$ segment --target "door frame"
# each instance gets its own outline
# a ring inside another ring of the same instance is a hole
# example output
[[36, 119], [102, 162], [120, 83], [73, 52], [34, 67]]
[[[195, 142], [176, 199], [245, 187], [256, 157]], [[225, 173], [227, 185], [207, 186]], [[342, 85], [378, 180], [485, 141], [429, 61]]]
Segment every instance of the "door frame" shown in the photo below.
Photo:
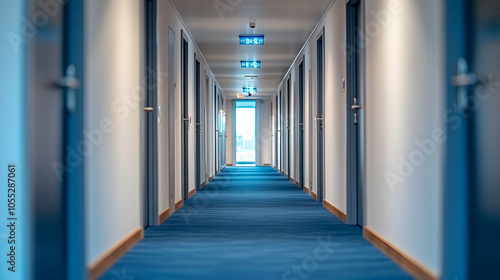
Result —
[[[80, 88], [76, 90], [76, 97], [77, 105], [74, 113], [65, 117], [65, 147], [70, 147], [75, 150], [84, 138], [82, 132], [84, 128], [84, 67], [85, 63], [84, 50], [84, 0], [73, 0], [64, 5], [64, 20], [66, 28], [65, 33], [65, 42], [63, 62], [64, 69], [71, 64], [75, 66], [76, 73], [76, 77], [80, 82]], [[85, 203], [84, 158], [81, 164], [72, 172], [67, 174], [64, 188], [67, 190], [66, 195], [68, 201], [67, 206], [67, 240], [67, 270], [66, 275], [68, 279], [86, 279], [87, 273], [85, 257], [86, 248], [85, 243]]]
[[[346, 80], [347, 92], [346, 96], [347, 142], [347, 223], [362, 226], [366, 225], [365, 214], [364, 169], [364, 125], [364, 109], [352, 109], [356, 105], [363, 105], [364, 101], [364, 48], [359, 47], [362, 42], [359, 42], [359, 38], [356, 33], [364, 29], [364, 1], [360, 0], [351, 0], [346, 3], [346, 20], [347, 76]], [[358, 102], [354, 102], [355, 97]]]
[[[257, 113], [259, 104], [258, 100], [233, 100], [232, 102], [234, 105], [233, 112], [234, 120], [233, 125], [234, 137], [232, 137], [234, 141], [232, 141], [234, 149], [234, 164], [235, 166], [239, 164], [253, 164], [257, 165], [258, 160], [257, 155], [258, 157], [257, 146], [257, 139], [258, 139], [257, 135], [258, 131], [257, 126], [258, 122], [257, 117], [258, 119], [258, 115]], [[239, 163], [237, 160], [237, 142], [236, 138], [237, 132], [237, 121], [238, 117], [237, 112], [238, 106], [237, 108], [237, 103], [254, 103], [256, 107], [250, 107], [255, 109], [254, 119], [255, 121], [255, 147], [254, 151], [255, 153], [255, 162], [243, 162]]]
[[182, 173], [182, 190], [183, 200], [189, 199], [189, 132], [189, 128], [191, 120], [189, 116], [189, 39], [185, 31], [181, 29], [181, 64], [181, 105], [182, 117], [181, 121], [182, 125]]
[[[458, 128], [451, 122], [447, 122], [447, 141], [445, 157], [446, 165], [443, 198], [443, 277], [449, 279], [469, 279], [469, 252], [468, 248], [469, 238], [469, 219], [465, 218], [469, 216], [469, 188], [470, 176], [469, 155], [466, 147], [469, 147], [469, 127], [467, 122]], [[457, 89], [449, 82], [457, 73], [457, 61], [461, 58], [470, 58], [470, 49], [468, 44], [469, 36], [469, 23], [468, 11], [470, 0], [446, 0], [444, 8], [445, 12], [446, 44], [445, 50], [446, 64], [446, 108], [453, 111], [457, 101]]]
[[[317, 132], [316, 146], [317, 168], [317, 196], [316, 200], [322, 202], [324, 198], [324, 170], [325, 160], [324, 153], [325, 149], [324, 145], [325, 141], [324, 122], [325, 104], [325, 55], [325, 27], [323, 27], [321, 32], [316, 36], [317, 74], [316, 72], [317, 80], [317, 93], [316, 116], [315, 120]], [[321, 61], [321, 69], [319, 64]], [[319, 94], [321, 91], [321, 99]], [[321, 45], [318, 44], [321, 40]], [[321, 58], [319, 55], [321, 52]]]

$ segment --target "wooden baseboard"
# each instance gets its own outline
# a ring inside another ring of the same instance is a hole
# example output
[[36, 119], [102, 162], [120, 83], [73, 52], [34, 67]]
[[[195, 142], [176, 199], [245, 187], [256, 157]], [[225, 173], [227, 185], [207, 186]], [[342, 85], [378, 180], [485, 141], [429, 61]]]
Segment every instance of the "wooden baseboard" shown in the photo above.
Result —
[[310, 192], [310, 191], [308, 187], [306, 186], [304, 186], [303, 189], [303, 191], [307, 193], [308, 195]]
[[233, 166], [233, 164], [231, 163], [229, 163], [225, 165], [229, 166]]
[[196, 189], [194, 189], [190, 191], [188, 195], [188, 199], [189, 199], [196, 194]]
[[387, 255], [395, 262], [411, 275], [417, 279], [424, 280], [436, 280], [440, 278], [430, 271], [417, 261], [412, 258], [400, 250], [395, 246], [385, 239], [377, 234], [371, 229], [368, 227], [363, 228], [363, 234], [364, 238], [370, 242], [381, 251]]
[[206, 181], [204, 182], [200, 185], [200, 189], [202, 189], [206, 186], [207, 182]]
[[265, 163], [262, 165], [267, 167], [272, 165], [269, 163]]
[[170, 207], [168, 208], [159, 215], [159, 224], [163, 223], [171, 214], [170, 209]]
[[346, 215], [345, 213], [344, 213], [328, 201], [324, 200], [323, 202], [323, 206], [331, 212], [341, 220], [342, 220], [345, 224], [347, 220]]
[[98, 278], [110, 268], [118, 260], [127, 252], [138, 242], [144, 238], [144, 232], [142, 227], [135, 230], [123, 239], [117, 244], [109, 250], [104, 254], [88, 268], [88, 273], [89, 279], [93, 280]]
[[311, 197], [315, 200], [317, 200], [317, 194], [313, 192], [311, 192]]
[[175, 211], [179, 210], [184, 204], [184, 202], [182, 198], [181, 200], [175, 203]]

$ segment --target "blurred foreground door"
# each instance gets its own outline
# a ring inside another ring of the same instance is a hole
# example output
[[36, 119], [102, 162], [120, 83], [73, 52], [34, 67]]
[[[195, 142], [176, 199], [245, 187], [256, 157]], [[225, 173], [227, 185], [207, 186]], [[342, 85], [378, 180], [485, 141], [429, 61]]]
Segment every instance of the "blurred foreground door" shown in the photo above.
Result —
[[25, 27], [25, 37], [27, 56], [27, 133], [29, 141], [28, 160], [32, 223], [30, 232], [32, 234], [31, 279], [86, 279], [84, 251], [83, 159], [89, 147], [83, 141], [83, 94], [82, 90], [83, 58], [83, 0], [57, 1], [42, 1], [28, 0]]

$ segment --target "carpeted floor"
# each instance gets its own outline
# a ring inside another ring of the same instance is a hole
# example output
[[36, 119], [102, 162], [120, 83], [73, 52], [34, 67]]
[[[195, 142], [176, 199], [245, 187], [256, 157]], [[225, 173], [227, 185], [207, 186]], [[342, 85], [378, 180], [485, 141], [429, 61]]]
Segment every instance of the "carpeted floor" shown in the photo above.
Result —
[[283, 280], [328, 279], [412, 279], [404, 271], [362, 237], [362, 231], [359, 227], [346, 225], [283, 176], [270, 167], [233, 167], [226, 169], [161, 225], [157, 227], [145, 229], [145, 238], [132, 249], [109, 270], [101, 279], [133, 280], [146, 279], [218, 279], [252, 280], [269, 279]]

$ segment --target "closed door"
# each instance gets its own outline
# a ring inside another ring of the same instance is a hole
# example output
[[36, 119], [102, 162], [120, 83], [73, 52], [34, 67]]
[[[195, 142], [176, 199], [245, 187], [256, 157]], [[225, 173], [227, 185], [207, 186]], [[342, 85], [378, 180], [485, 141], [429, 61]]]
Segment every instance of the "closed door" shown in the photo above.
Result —
[[304, 77], [305, 73], [304, 72], [304, 61], [302, 61], [299, 66], [299, 84], [298, 107], [298, 137], [299, 143], [298, 147], [299, 163], [299, 186], [302, 190], [305, 184], [304, 175], [304, 93], [305, 87], [304, 89], [305, 84]]
[[287, 83], [287, 125], [286, 130], [287, 140], [287, 144], [286, 148], [287, 152], [287, 166], [286, 171], [289, 178], [291, 173], [290, 153], [291, 155], [290, 142], [291, 132], [290, 128], [291, 120], [291, 89], [290, 78], [288, 78]]
[[364, 226], [364, 210], [363, 173], [362, 174], [364, 138], [362, 133], [364, 128], [363, 107], [362, 105], [364, 100], [363, 89], [363, 62], [360, 50], [362, 49], [363, 23], [361, 0], [352, 0], [347, 3], [347, 44], [348, 48], [347, 55], [347, 85], [343, 81], [343, 87], [347, 86], [347, 160], [347, 223]]
[[[169, 121], [169, 131], [171, 132], [175, 131], [176, 124], [175, 105], [175, 34], [169, 27], [169, 41], [168, 66], [169, 70], [168, 77], [168, 101], [169, 107], [168, 111]], [[174, 135], [168, 136], [169, 153], [170, 157], [169, 164], [169, 204], [172, 211], [176, 208], [174, 206], [176, 202], [175, 196], [176, 194], [175, 187], [175, 178], [176, 174], [175, 169], [176, 164], [175, 159], [176, 148], [175, 146]]]
[[189, 116], [189, 93], [188, 86], [189, 64], [189, 46], [187, 38], [184, 32], [182, 33], [181, 46], [181, 58], [182, 71], [181, 69], [182, 77], [182, 132], [182, 155], [183, 165], [182, 172], [183, 176], [182, 177], [183, 199], [187, 200], [189, 197], [189, 141], [188, 143], [189, 135], [189, 130], [191, 119]]
[[316, 43], [317, 55], [317, 109], [316, 107], [317, 114], [316, 118], [317, 146], [316, 144], [317, 152], [317, 201], [323, 201], [323, 183], [324, 151], [324, 53], [323, 36], [322, 34]]
[[[32, 270], [30, 276], [51, 279], [86, 279], [85, 258], [84, 217], [83, 152], [81, 143], [83, 142], [83, 90], [82, 86], [83, 68], [83, 1], [75, 0], [63, 5], [55, 4], [60, 12], [46, 17], [47, 23], [37, 26], [37, 31], [27, 43], [27, 85], [26, 106], [28, 149], [28, 170], [23, 170], [14, 163], [9, 168], [10, 173], [14, 174], [13, 180], [24, 180], [17, 176], [22, 172], [29, 176], [30, 193], [32, 197], [32, 232], [33, 258], [27, 259]], [[38, 1], [27, 1], [26, 17], [30, 19], [37, 15], [48, 15]], [[69, 151], [75, 151], [70, 156]]]
[[201, 162], [202, 158], [201, 154], [202, 140], [202, 126], [201, 119], [202, 115], [201, 106], [201, 91], [200, 68], [200, 62], [195, 59], [195, 97], [196, 119], [196, 177], [196, 186], [197, 190], [200, 190], [201, 182]]

